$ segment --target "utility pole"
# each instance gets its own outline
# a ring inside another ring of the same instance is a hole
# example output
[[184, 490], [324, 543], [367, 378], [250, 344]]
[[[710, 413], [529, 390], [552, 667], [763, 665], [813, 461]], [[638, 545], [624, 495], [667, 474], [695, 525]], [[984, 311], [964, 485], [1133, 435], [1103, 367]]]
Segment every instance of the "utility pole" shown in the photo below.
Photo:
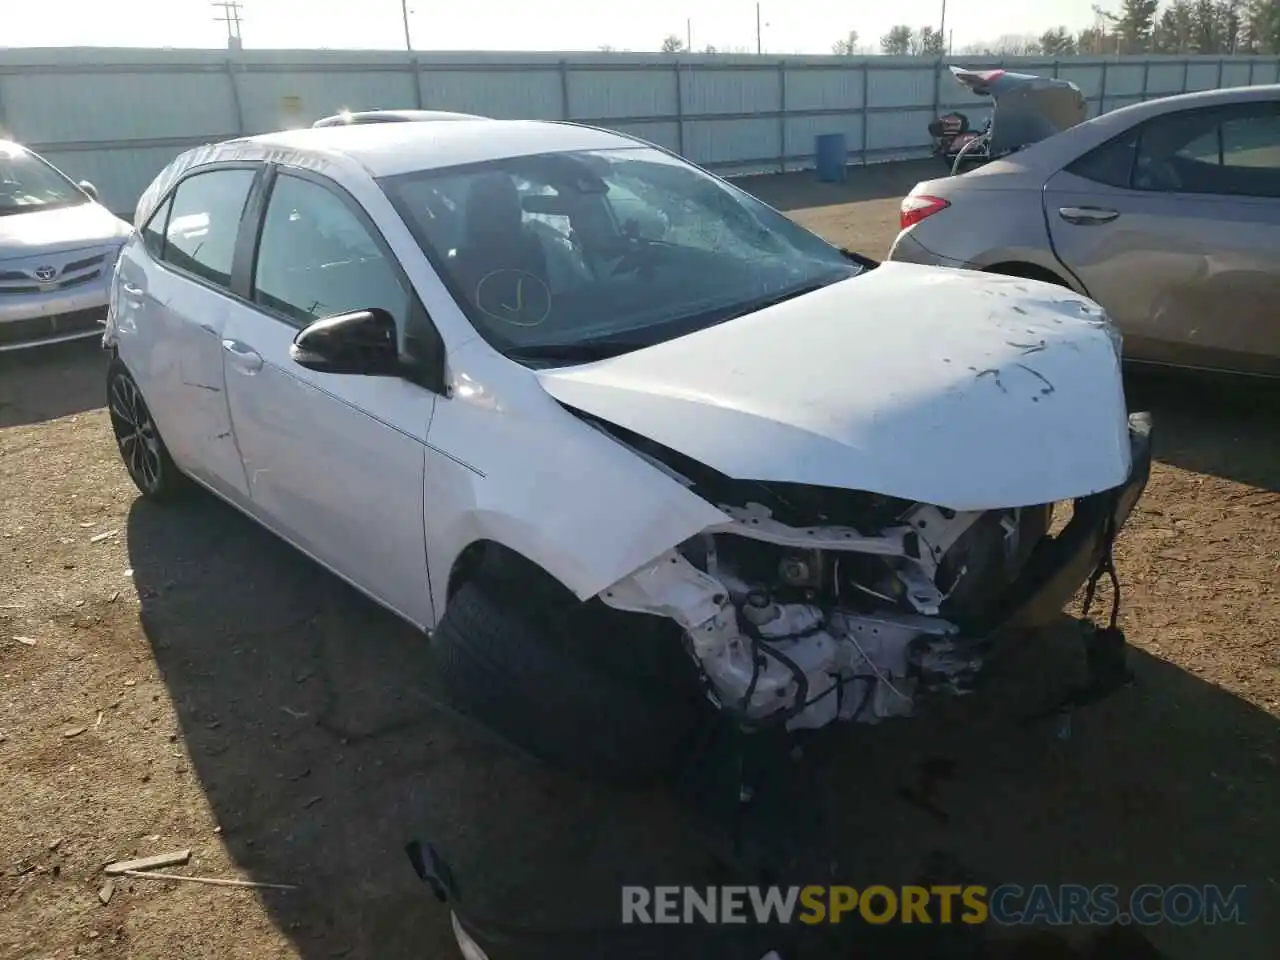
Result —
[[411, 39], [408, 0], [401, 0], [403, 26], [405, 47], [407, 51], [412, 52], [413, 49]]
[[692, 53], [691, 17], [686, 19], [686, 52]]
[[240, 13], [244, 5], [238, 0], [211, 0], [211, 6], [222, 11], [222, 15], [214, 18], [215, 22], [221, 22], [226, 24], [228, 49], [238, 51], [242, 49], [242, 38], [240, 28], [242, 21]]
[[947, 37], [946, 22], [946, 0], [942, 0], [941, 7], [941, 18], [939, 31], [940, 37]]
[[755, 3], [756, 23], [757, 53], [759, 56], [762, 52], [761, 27], [761, 19], [760, 2]]

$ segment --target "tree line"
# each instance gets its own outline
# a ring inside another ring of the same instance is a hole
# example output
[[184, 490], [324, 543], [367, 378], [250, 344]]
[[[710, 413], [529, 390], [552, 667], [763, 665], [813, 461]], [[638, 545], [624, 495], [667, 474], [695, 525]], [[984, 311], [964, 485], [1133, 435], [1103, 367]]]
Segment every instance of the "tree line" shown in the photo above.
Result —
[[[1073, 33], [1064, 26], [1051, 27], [1038, 36], [1005, 35], [993, 41], [967, 45], [959, 51], [952, 51], [940, 31], [930, 25], [916, 29], [906, 25], [895, 26], [880, 38], [880, 51], [885, 54], [935, 56], [955, 52], [979, 55], [1044, 56], [1062, 57], [1096, 54], [1164, 54], [1215, 55], [1280, 53], [1280, 0], [1170, 0], [1162, 5], [1159, 0], [1122, 0], [1115, 11], [1094, 5], [1095, 25]], [[856, 53], [856, 45], [843, 38], [833, 45], [833, 53], [849, 55]]]

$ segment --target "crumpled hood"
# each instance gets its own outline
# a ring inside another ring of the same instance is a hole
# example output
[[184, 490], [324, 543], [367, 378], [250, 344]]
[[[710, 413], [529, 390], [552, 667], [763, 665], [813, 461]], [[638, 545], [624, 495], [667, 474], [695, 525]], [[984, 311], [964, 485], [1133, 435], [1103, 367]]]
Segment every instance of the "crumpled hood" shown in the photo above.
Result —
[[1061, 288], [1037, 281], [891, 262], [865, 274], [768, 309], [646, 349], [595, 363], [537, 372], [544, 389], [562, 403], [650, 438], [731, 477], [858, 489], [963, 510], [1024, 506], [1087, 495], [1120, 485], [1129, 475], [1131, 460], [1117, 336], [1098, 304]]
[[97, 203], [86, 203], [75, 206], [0, 216], [0, 261], [111, 244], [127, 237], [133, 228]]

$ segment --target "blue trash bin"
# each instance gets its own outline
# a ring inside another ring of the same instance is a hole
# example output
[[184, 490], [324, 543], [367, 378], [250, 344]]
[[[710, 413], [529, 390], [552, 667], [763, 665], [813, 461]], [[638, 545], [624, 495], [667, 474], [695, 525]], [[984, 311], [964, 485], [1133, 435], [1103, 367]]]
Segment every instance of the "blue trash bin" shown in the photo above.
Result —
[[816, 167], [817, 180], [821, 182], [841, 182], [845, 181], [847, 159], [846, 138], [843, 133], [817, 135], [815, 141]]

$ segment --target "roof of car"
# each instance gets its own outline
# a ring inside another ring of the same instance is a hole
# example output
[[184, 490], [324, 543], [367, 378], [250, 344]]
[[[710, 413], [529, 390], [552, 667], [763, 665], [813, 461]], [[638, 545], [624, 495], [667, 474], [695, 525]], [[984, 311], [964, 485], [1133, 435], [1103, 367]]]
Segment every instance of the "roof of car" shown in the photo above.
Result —
[[380, 109], [352, 112], [346, 111], [317, 120], [313, 125], [317, 127], [380, 122], [411, 122], [471, 120], [488, 119], [477, 115], [446, 111], [407, 109]]
[[382, 123], [343, 125], [278, 132], [247, 138], [247, 142], [318, 156], [344, 156], [361, 164], [373, 177], [378, 177], [549, 152], [636, 147], [636, 141], [617, 133], [567, 123], [540, 121], [479, 119], [436, 123]]

